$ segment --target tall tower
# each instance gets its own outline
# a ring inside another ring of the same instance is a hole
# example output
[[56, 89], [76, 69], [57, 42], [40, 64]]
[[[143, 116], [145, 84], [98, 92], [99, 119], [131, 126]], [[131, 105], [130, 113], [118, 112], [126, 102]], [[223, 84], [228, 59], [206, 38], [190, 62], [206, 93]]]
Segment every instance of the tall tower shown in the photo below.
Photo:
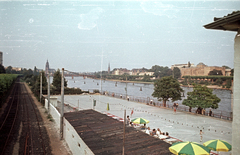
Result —
[[3, 65], [3, 54], [4, 53], [0, 52], [0, 64]]
[[110, 74], [110, 62], [108, 65], [108, 74]]
[[48, 60], [47, 60], [45, 68], [45, 74], [46, 76], [49, 72], [49, 64]]

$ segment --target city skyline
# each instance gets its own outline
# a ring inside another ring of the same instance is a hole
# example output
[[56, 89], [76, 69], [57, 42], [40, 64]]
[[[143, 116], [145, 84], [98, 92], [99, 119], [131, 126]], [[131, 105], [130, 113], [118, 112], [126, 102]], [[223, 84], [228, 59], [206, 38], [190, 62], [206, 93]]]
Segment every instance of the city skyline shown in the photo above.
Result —
[[50, 67], [56, 69], [64, 68], [68, 70], [79, 72], [92, 72], [104, 70], [108, 71], [108, 63], [110, 63], [112, 68], [150, 68], [155, 65], [171, 67], [171, 65], [190, 62], [196, 65], [201, 62], [209, 66], [221, 66], [225, 65], [233, 68], [234, 51], [233, 46], [234, 38], [236, 34], [233, 32], [215, 31], [206, 29], [202, 26], [212, 22], [214, 17], [222, 17], [237, 10], [240, 3], [239, 1], [134, 1], [70, 1], [40, 1], [36, 2], [26, 1], [1, 1], [0, 22], [1, 26], [0, 35], [0, 49], [3, 53], [3, 64], [6, 68], [8, 66], [34, 69], [34, 66], [43, 70], [47, 59], [50, 63]]

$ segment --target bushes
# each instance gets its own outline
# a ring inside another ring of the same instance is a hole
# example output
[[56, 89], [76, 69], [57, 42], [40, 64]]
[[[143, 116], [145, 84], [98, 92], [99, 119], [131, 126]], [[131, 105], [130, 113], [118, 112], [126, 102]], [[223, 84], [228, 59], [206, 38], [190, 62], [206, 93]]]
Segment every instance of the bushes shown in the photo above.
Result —
[[9, 89], [10, 89], [12, 85], [16, 79], [18, 75], [14, 74], [0, 74], [0, 107], [1, 107], [3, 102], [5, 102], [5, 98]]
[[93, 93], [100, 93], [100, 91], [96, 89], [95, 90], [94, 88]]
[[[71, 88], [65, 87], [64, 90], [64, 94], [81, 94], [84, 92], [79, 88]], [[50, 90], [50, 94], [61, 94], [61, 91], [57, 90], [55, 87], [51, 87]]]
[[65, 88], [64, 90], [64, 94], [82, 94], [83, 93], [81, 89], [79, 88]]
[[0, 95], [1, 95], [8, 90], [14, 81], [17, 77], [19, 75], [13, 74], [0, 74]]
[[214, 84], [219, 86], [222, 85], [223, 82], [221, 78], [218, 78], [214, 83]]
[[226, 88], [231, 88], [232, 84], [231, 79], [228, 79], [226, 84]]

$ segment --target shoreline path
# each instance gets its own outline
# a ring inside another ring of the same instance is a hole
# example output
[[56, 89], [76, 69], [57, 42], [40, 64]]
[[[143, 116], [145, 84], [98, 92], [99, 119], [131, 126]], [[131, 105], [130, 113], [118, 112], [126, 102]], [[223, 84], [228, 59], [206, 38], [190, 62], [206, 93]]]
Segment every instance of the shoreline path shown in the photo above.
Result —
[[[101, 95], [65, 95], [64, 100], [65, 104], [69, 104], [70, 106], [80, 110], [89, 109], [93, 109], [93, 99], [97, 100], [96, 101], [96, 105], [94, 109], [102, 113], [110, 113], [123, 119], [124, 109], [126, 109], [126, 114], [130, 116], [131, 119], [141, 117], [151, 121], [146, 125], [153, 129], [161, 128], [159, 129], [163, 132], [168, 132], [170, 136], [178, 139], [184, 141], [190, 141], [197, 142], [201, 144], [209, 140], [215, 139], [219, 139], [227, 141], [231, 144], [232, 140], [232, 122], [230, 121], [219, 119], [212, 117], [199, 115], [186, 112], [178, 111], [174, 113], [173, 109], [154, 107], [156, 106], [150, 106], [142, 103], [129, 101], [122, 99]], [[203, 130], [203, 140], [204, 141], [200, 142], [200, 130]], [[56, 96], [58, 101], [61, 101], [61, 96]], [[107, 111], [107, 103], [109, 103], [110, 110]], [[132, 110], [134, 111], [132, 116], [130, 115]]]

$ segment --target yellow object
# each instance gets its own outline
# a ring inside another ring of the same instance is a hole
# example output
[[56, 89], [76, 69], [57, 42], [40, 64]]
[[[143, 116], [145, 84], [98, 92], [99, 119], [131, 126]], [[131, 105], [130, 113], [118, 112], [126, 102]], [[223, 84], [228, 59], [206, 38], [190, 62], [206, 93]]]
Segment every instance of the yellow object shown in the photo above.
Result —
[[231, 144], [230, 144], [227, 142], [223, 140], [216, 139], [214, 140], [210, 140], [204, 143], [203, 145], [207, 147], [212, 150], [216, 151], [220, 151], [225, 152], [231, 151], [232, 147]]
[[200, 144], [194, 142], [190, 142], [186, 141], [188, 142], [181, 142], [173, 144], [171, 147], [169, 147], [170, 152], [174, 153], [172, 154], [181, 155], [209, 155], [211, 150], [206, 147]]

